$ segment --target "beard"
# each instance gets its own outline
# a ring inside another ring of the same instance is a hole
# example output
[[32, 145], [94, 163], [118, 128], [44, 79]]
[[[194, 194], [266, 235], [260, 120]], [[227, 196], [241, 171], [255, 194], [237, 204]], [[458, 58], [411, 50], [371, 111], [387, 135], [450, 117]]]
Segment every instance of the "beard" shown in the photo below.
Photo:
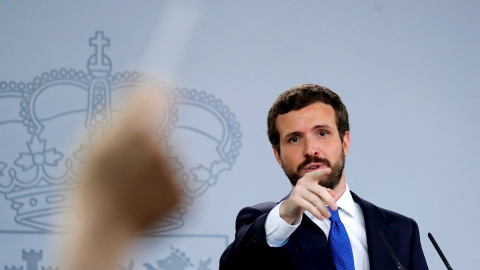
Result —
[[326, 188], [333, 189], [338, 185], [342, 176], [345, 164], [345, 155], [342, 147], [342, 151], [338, 159], [339, 161], [332, 165], [328, 159], [322, 158], [315, 156], [309, 156], [298, 166], [296, 171], [287, 169], [284, 169], [285, 174], [289, 179], [292, 185], [295, 186], [299, 179], [303, 177], [305, 174], [303, 170], [308, 164], [313, 163], [321, 163], [326, 166], [331, 168], [331, 172], [328, 176], [323, 179], [320, 179], [318, 183], [322, 186]]

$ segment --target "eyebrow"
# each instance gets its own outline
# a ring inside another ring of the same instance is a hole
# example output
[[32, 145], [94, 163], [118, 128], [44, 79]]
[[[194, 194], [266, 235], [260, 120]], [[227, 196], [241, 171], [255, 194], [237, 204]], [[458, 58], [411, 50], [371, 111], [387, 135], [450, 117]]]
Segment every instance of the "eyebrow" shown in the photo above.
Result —
[[282, 139], [287, 138], [291, 137], [295, 135], [300, 135], [304, 133], [298, 131], [295, 131], [285, 134], [286, 135], [282, 137], [284, 138]]
[[[312, 130], [323, 129], [333, 129], [330, 125], [324, 124], [320, 125], [317, 125], [312, 128]], [[295, 135], [299, 135], [303, 134], [303, 132], [297, 131], [293, 131], [288, 133], [283, 136], [283, 138], [288, 138]]]
[[332, 129], [334, 128], [329, 125], [325, 124], [323, 125], [317, 125], [313, 127], [313, 130], [318, 129]]

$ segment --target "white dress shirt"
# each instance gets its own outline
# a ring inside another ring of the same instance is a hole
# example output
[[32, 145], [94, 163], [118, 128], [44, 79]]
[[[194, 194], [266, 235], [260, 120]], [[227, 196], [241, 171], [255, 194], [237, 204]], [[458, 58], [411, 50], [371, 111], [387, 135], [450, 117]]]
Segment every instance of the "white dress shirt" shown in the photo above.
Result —
[[[352, 247], [354, 259], [355, 269], [360, 270], [370, 270], [366, 233], [365, 228], [365, 223], [363, 213], [359, 205], [354, 202], [347, 184], [344, 194], [337, 200], [337, 205], [339, 208], [339, 216], [347, 231]], [[265, 224], [265, 228], [267, 237], [267, 243], [272, 247], [280, 247], [287, 243], [290, 236], [296, 229], [300, 225], [302, 218], [300, 218], [297, 224], [291, 225], [287, 223], [280, 217], [279, 211], [280, 205], [284, 202], [282, 202], [275, 207], [269, 213]], [[328, 240], [331, 223], [329, 219], [320, 220], [315, 217], [309, 212], [305, 210], [305, 215], [311, 219], [316, 225], [320, 227], [327, 237]]]

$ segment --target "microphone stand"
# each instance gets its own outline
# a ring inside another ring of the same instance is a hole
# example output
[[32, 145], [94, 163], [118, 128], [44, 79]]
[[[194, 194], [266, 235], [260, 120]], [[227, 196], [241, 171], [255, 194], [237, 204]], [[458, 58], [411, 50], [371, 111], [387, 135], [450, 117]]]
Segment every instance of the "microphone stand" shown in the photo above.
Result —
[[437, 252], [440, 256], [442, 260], [446, 266], [448, 270], [453, 270], [453, 269], [448, 262], [446, 258], [438, 245], [435, 240], [432, 234], [430, 233], [428, 233], [428, 236], [431, 241]]
[[380, 235], [385, 245], [397, 267], [398, 270], [406, 270], [400, 262], [395, 253], [388, 242], [383, 232], [384, 231], [380, 231]]

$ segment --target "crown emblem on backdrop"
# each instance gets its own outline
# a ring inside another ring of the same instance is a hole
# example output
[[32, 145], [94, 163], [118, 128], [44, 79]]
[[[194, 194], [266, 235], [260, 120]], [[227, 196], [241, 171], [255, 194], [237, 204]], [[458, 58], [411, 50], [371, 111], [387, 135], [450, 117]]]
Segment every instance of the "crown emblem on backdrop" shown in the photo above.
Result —
[[68, 69], [64, 68], [43, 73], [29, 82], [0, 81], [0, 107], [3, 111], [0, 117], [0, 191], [14, 211], [14, 228], [0, 228], [0, 230], [24, 230], [44, 232], [57, 232], [67, 229], [58, 217], [69, 214], [75, 197], [71, 191], [72, 185], [78, 178], [82, 162], [82, 153], [88, 150], [89, 141], [75, 142], [72, 147], [72, 134], [76, 134], [79, 128], [92, 137], [102, 133], [115, 121], [115, 116], [123, 113], [117, 103], [121, 95], [131, 91], [146, 91], [158, 97], [160, 92], [167, 92], [174, 100], [173, 107], [163, 112], [170, 117], [158, 125], [168, 130], [171, 139], [188, 135], [189, 150], [198, 149], [197, 154], [189, 152], [188, 162], [177, 156], [177, 171], [181, 174], [186, 198], [182, 206], [175, 212], [149, 231], [149, 233], [157, 233], [176, 229], [183, 225], [182, 217], [194, 200], [216, 184], [221, 173], [231, 169], [239, 154], [241, 134], [235, 116], [223, 102], [212, 95], [202, 91], [165, 85], [153, 76], [135, 71], [117, 72], [112, 74], [112, 61], [104, 51], [110, 46], [110, 39], [105, 37], [103, 31], [98, 31], [89, 39], [89, 43], [95, 50], [87, 62], [87, 71]]

